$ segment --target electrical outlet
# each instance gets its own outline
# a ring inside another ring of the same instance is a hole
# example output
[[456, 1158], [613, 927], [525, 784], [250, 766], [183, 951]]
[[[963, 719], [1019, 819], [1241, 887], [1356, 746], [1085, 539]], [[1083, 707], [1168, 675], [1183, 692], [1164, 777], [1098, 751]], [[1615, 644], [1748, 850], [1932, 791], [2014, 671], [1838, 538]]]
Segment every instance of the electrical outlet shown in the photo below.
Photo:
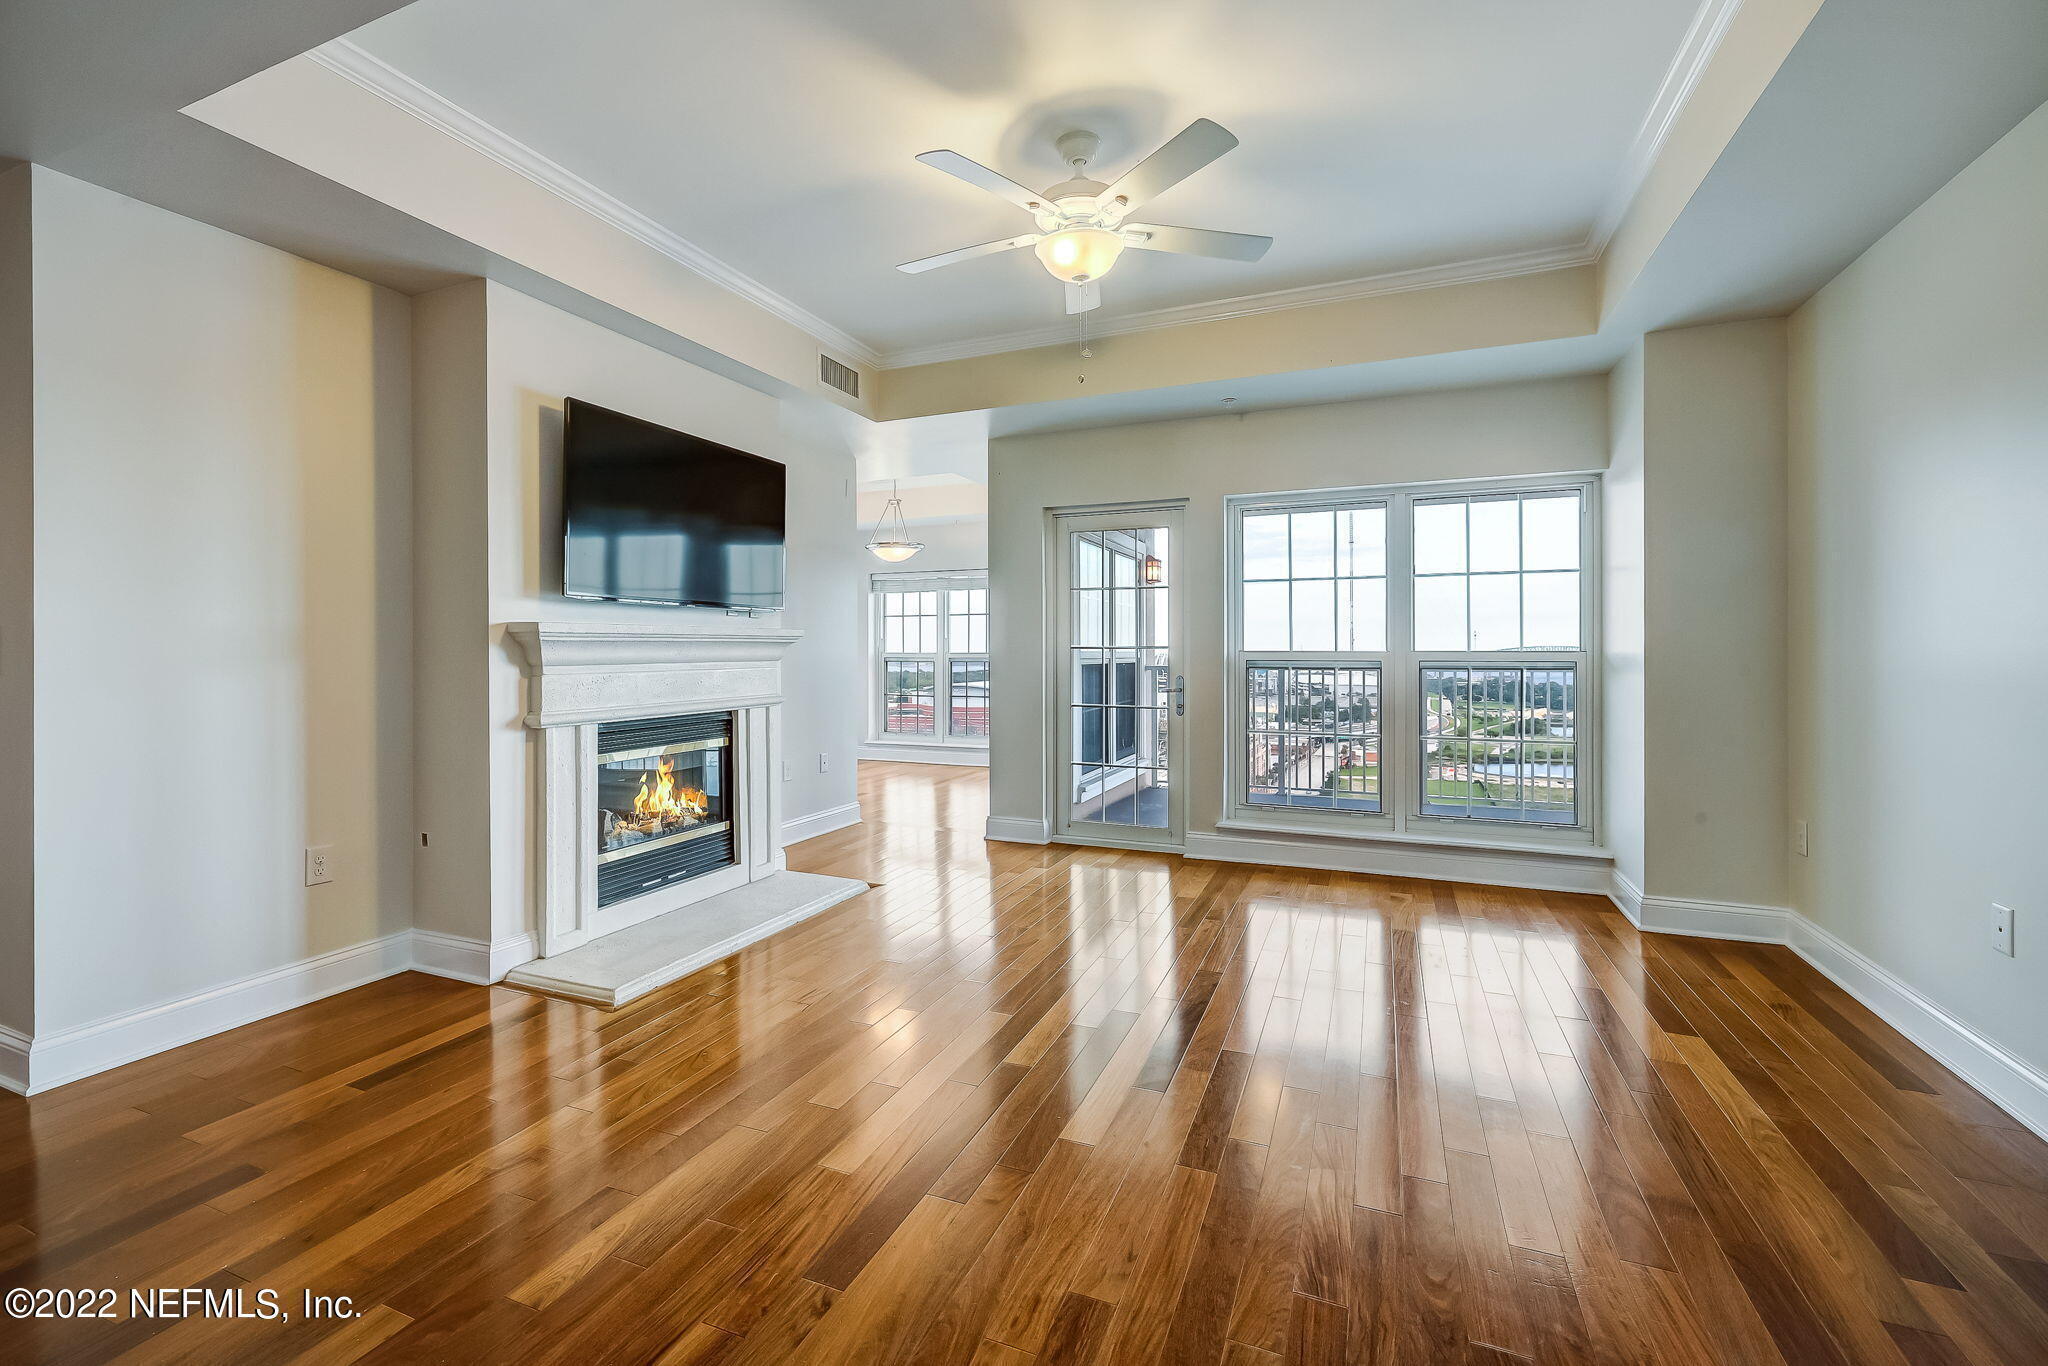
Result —
[[1792, 845], [1793, 851], [1797, 856], [1804, 857], [1808, 856], [1809, 850], [1809, 830], [1807, 821], [1802, 820], [1793, 822], [1792, 831]]
[[2015, 956], [2013, 932], [2013, 922], [2014, 914], [2011, 908], [1993, 902], [1992, 908], [1994, 917], [1993, 928], [1993, 943], [1997, 951], [2009, 957]]
[[818, 773], [830, 773], [830, 762], [829, 755], [823, 751], [818, 754]]
[[304, 879], [306, 887], [334, 882], [334, 863], [332, 846], [310, 846], [304, 850]]

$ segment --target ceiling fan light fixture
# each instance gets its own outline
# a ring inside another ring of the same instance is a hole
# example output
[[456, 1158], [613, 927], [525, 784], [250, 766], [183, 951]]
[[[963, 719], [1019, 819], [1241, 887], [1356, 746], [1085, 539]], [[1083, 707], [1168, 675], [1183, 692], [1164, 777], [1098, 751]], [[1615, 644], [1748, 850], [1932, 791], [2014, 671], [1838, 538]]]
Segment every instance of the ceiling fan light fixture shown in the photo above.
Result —
[[1082, 314], [1101, 304], [1097, 284], [1111, 269], [1127, 246], [1142, 250], [1250, 262], [1260, 260], [1273, 242], [1270, 237], [1149, 223], [1127, 223], [1126, 216], [1238, 146], [1237, 137], [1209, 119], [1197, 119], [1110, 184], [1091, 178], [1089, 168], [1100, 148], [1100, 137], [1084, 129], [1071, 129], [1054, 140], [1062, 161], [1073, 175], [1039, 192], [947, 148], [918, 154], [916, 160], [1030, 212], [1037, 232], [1000, 239], [898, 264], [899, 272], [914, 274], [1031, 245], [1044, 268], [1065, 286], [1067, 314]]
[[1126, 245], [1119, 234], [1102, 228], [1077, 227], [1049, 233], [1035, 245], [1035, 254], [1051, 275], [1065, 283], [1078, 284], [1099, 280], [1115, 263]]

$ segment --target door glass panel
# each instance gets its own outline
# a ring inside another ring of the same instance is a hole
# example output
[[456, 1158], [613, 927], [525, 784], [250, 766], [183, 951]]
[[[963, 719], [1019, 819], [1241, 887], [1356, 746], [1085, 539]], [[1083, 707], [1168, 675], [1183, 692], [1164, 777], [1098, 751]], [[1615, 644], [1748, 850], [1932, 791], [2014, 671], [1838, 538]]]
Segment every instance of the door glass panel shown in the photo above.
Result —
[[[1168, 530], [1159, 526], [1070, 532], [1067, 742], [1067, 802], [1069, 823], [1129, 832], [1164, 831], [1171, 827], [1171, 785], [1168, 742], [1172, 701], [1168, 625]], [[1283, 553], [1286, 542], [1283, 525], [1279, 539]]]

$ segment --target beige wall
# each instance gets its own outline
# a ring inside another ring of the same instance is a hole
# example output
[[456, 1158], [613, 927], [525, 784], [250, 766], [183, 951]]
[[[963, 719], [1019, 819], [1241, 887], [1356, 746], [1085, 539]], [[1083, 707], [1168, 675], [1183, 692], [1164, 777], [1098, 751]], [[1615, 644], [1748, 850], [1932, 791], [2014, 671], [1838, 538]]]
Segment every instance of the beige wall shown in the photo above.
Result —
[[1595, 268], [1581, 266], [1462, 284], [1366, 296], [1306, 307], [1261, 312], [1096, 338], [1084, 367], [1071, 343], [878, 371], [872, 376], [875, 417], [897, 419], [1145, 389], [1464, 351], [1588, 335], [1598, 329]]
[[[187, 995], [407, 928], [411, 902], [408, 305], [403, 296], [37, 167], [34, 173], [37, 1034], [64, 1029]], [[333, 846], [335, 881], [305, 888], [301, 851], [313, 843]]]
[[1232, 495], [1419, 481], [1585, 471], [1602, 467], [1607, 457], [1607, 397], [1603, 377], [1591, 376], [1312, 407], [1000, 439], [990, 446], [992, 609], [1000, 619], [992, 665], [992, 816], [1031, 823], [1050, 817], [1045, 782], [1044, 622], [1046, 512], [1051, 509], [1187, 498], [1182, 574], [1186, 606], [1188, 820], [1190, 831], [1212, 832], [1223, 805], [1225, 498]]
[[31, 1036], [34, 1029], [34, 863], [33, 481], [32, 408], [31, 170], [26, 164], [0, 169], [0, 757], [0, 866], [0, 1028]]
[[1643, 729], [1644, 892], [1648, 895], [1776, 908], [1786, 902], [1784, 538], [1785, 348], [1783, 320], [1762, 320], [1652, 333], [1642, 342], [1643, 430]]
[[[2048, 808], [2038, 770], [2038, 694], [2048, 675], [2048, 574], [2042, 552], [2048, 495], [2048, 108], [2022, 122], [1795, 314], [1791, 326], [1790, 582], [1792, 815], [1811, 822], [1811, 856], [1793, 860], [1795, 902], [1805, 914], [1976, 1030], [2037, 1068], [2048, 1067], [2048, 910], [2041, 849]], [[1990, 903], [2016, 907], [2015, 959], [1992, 951]]]

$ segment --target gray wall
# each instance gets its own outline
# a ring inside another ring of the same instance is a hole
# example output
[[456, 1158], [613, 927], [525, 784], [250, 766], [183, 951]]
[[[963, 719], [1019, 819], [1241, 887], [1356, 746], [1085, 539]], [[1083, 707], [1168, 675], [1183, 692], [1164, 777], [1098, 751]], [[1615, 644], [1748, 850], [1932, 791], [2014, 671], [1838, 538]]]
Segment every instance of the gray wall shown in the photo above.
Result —
[[34, 1032], [34, 634], [31, 219], [31, 169], [23, 163], [0, 171], [0, 1027], [25, 1036]]
[[[908, 747], [892, 742], [876, 743], [880, 706], [878, 631], [872, 612], [872, 576], [893, 571], [933, 573], [967, 570], [985, 570], [988, 566], [988, 525], [985, 518], [964, 518], [943, 522], [912, 523], [910, 534], [925, 547], [909, 561], [894, 565], [877, 559], [864, 549], [874, 525], [870, 522], [856, 527], [861, 586], [858, 609], [858, 641], [866, 666], [858, 733], [862, 736], [861, 757], [889, 760], [921, 761], [931, 759], [970, 764], [985, 762], [986, 746], [936, 746]], [[992, 619], [991, 631], [1000, 631], [1001, 623]], [[991, 676], [992, 689], [1001, 685]]]
[[1609, 374], [1610, 456], [1602, 487], [1602, 776], [1607, 820], [1603, 840], [1613, 853], [1615, 874], [1640, 891], [1646, 879], [1645, 775], [1645, 505], [1644, 352], [1638, 343]]
[[1181, 589], [1186, 598], [1188, 824], [1191, 831], [1212, 832], [1223, 805], [1225, 498], [1232, 495], [1458, 478], [1499, 477], [1599, 469], [1607, 461], [1607, 398], [1604, 377], [1590, 376], [1275, 411], [999, 439], [990, 444], [990, 553], [994, 610], [1002, 622], [993, 656], [992, 817], [1034, 823], [1050, 818], [1043, 759], [1046, 745], [1044, 631], [1047, 509], [1174, 498], [1188, 498]]
[[1785, 350], [1783, 320], [1760, 320], [1651, 333], [1642, 345], [1644, 474], [1643, 803], [1646, 836], [1643, 892], [1658, 896], [1780, 908], [1786, 903], [1784, 542]]
[[[853, 805], [859, 695], [842, 685], [860, 658], [857, 629], [865, 557], [853, 535], [854, 419], [821, 401], [778, 399], [494, 283], [468, 282], [422, 297], [418, 309], [421, 573], [415, 592], [422, 616], [421, 675], [420, 821], [431, 840], [422, 860], [418, 924], [444, 933], [499, 943], [538, 928], [538, 853], [533, 843], [539, 737], [523, 724], [526, 685], [518, 652], [502, 634], [506, 622], [613, 621], [724, 631], [736, 626], [722, 611], [569, 600], [560, 594], [560, 424], [563, 398], [575, 396], [774, 458], [790, 466], [788, 608], [761, 628], [804, 631], [785, 659], [784, 739], [789, 763], [782, 813], [791, 822]], [[478, 774], [488, 774], [488, 810], [476, 801]]]
[[[2048, 108], [2024, 122], [1881, 240], [1791, 319], [1791, 816], [1811, 822], [1811, 856], [1793, 860], [1795, 904], [1825, 929], [2036, 1068], [2048, 1068], [2048, 895], [2043, 895], [2048, 792], [2041, 779], [2040, 700], [2048, 675], [2048, 268]], [[2015, 959], [1992, 951], [1990, 903], [2016, 907]]]

